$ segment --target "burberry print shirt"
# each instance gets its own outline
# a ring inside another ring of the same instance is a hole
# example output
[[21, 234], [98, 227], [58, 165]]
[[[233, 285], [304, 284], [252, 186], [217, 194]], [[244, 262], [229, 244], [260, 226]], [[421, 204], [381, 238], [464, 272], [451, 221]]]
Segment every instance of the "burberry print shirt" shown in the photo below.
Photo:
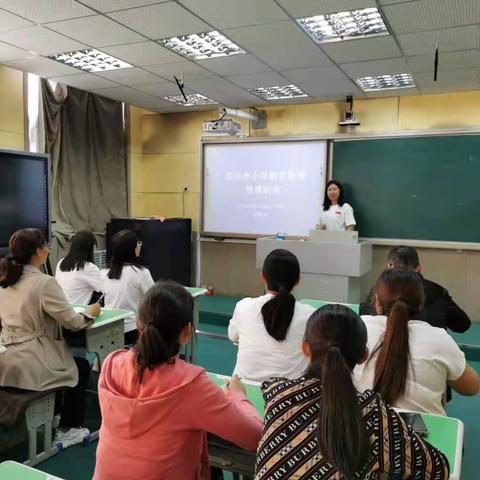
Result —
[[[317, 430], [317, 419], [322, 388], [319, 380], [312, 378], [302, 377], [296, 380], [274, 379], [263, 383], [262, 390], [266, 405], [263, 434], [258, 448], [255, 480], [301, 479], [306, 480], [340, 480], [344, 478], [336, 469], [323, 458], [319, 450], [316, 438]], [[372, 447], [372, 453], [362, 471], [357, 473], [357, 480], [403, 479], [422, 480], [445, 480], [449, 478], [449, 467], [447, 459], [442, 453], [419, 437], [401, 418], [391, 407], [384, 403], [378, 394], [370, 390], [358, 394], [358, 399], [369, 434]]]

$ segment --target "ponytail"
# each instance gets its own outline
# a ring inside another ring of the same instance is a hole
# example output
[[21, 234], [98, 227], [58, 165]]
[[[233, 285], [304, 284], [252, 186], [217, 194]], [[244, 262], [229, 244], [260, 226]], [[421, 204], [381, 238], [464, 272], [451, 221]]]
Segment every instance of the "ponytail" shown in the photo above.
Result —
[[6, 288], [15, 285], [23, 274], [23, 264], [17, 263], [13, 257], [4, 257], [0, 259], [0, 288]]
[[172, 281], [157, 282], [157, 283], [149, 289], [140, 303], [138, 313], [138, 320], [140, 335], [134, 349], [136, 356], [136, 363], [138, 375], [138, 380], [141, 384], [146, 369], [152, 370], [159, 365], [175, 363], [175, 358], [180, 350], [180, 335], [186, 326], [193, 323], [193, 301], [191, 296], [184, 287]]
[[424, 297], [422, 277], [415, 272], [404, 269], [386, 269], [380, 276], [375, 287], [375, 295], [382, 314], [387, 316], [386, 330], [382, 342], [375, 348], [368, 361], [376, 358], [373, 389], [380, 394], [387, 403], [394, 405], [405, 392], [409, 369], [410, 358], [408, 322], [418, 314], [423, 305]]
[[261, 311], [265, 327], [269, 335], [278, 341], [283, 341], [286, 337], [293, 318], [296, 300], [294, 296], [283, 287], [281, 287], [276, 295], [262, 306]]
[[139, 338], [135, 348], [137, 355], [137, 367], [139, 382], [142, 382], [144, 372], [147, 368], [151, 370], [158, 365], [167, 363], [174, 364], [173, 357], [178, 354], [180, 346], [179, 346], [178, 342], [171, 345], [167, 344], [159, 331], [153, 323], [148, 323]]
[[352, 380], [352, 373], [345, 361], [339, 345], [330, 345], [322, 361], [321, 372], [322, 393], [318, 418], [317, 440], [322, 456], [338, 470], [348, 480], [353, 480], [357, 478], [356, 474], [365, 464], [371, 452], [371, 448], [369, 436], [357, 397], [357, 392]]
[[24, 266], [28, 264], [39, 249], [45, 246], [45, 239], [44, 235], [39, 229], [31, 228], [27, 228], [14, 232], [9, 240], [9, 248], [11, 255], [0, 259], [0, 288], [6, 288], [15, 285], [23, 274]]
[[398, 299], [394, 303], [389, 310], [385, 335], [381, 346], [377, 349], [378, 353], [375, 368], [374, 384], [373, 389], [380, 394], [385, 401], [390, 404], [394, 404], [405, 393], [408, 371], [410, 354], [409, 349], [409, 338], [408, 323], [410, 319], [410, 309], [405, 301]]
[[321, 381], [322, 388], [319, 403], [317, 438], [319, 449], [323, 457], [341, 473], [346, 480], [353, 480], [359, 477], [355, 474], [364, 467], [372, 451], [369, 434], [365, 424], [357, 392], [352, 379], [352, 369], [364, 360], [367, 350], [367, 334], [365, 325], [358, 315], [346, 306], [333, 304], [324, 306], [313, 313], [307, 323], [305, 339], [310, 351], [310, 364], [307, 374]]
[[300, 266], [298, 260], [294, 254], [287, 250], [277, 249], [269, 253], [265, 259], [262, 270], [262, 276], [269, 291], [276, 292], [275, 296], [263, 305], [261, 311], [265, 327], [269, 335], [278, 341], [284, 341], [287, 335], [293, 318], [295, 307], [295, 297], [290, 293], [298, 283], [300, 278]]

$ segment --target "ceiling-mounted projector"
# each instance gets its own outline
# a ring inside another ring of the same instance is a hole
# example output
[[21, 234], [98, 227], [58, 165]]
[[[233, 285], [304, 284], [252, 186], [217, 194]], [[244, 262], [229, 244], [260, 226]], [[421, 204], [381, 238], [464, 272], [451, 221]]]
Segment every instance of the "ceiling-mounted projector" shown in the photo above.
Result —
[[220, 120], [208, 121], [203, 121], [203, 132], [208, 134], [210, 136], [230, 136], [241, 135], [241, 123], [236, 122], [232, 119], [218, 119]]

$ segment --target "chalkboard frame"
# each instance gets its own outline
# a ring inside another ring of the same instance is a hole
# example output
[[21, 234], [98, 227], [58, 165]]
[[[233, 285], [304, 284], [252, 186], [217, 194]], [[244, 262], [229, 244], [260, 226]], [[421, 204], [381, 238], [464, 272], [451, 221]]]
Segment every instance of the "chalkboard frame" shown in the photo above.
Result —
[[[407, 130], [378, 132], [374, 132], [359, 134], [340, 134], [330, 136], [329, 155], [329, 163], [330, 168], [328, 178], [331, 179], [335, 160], [334, 157], [334, 147], [335, 143], [354, 141], [380, 140], [422, 137], [463, 136], [480, 136], [480, 127], [465, 128], [413, 130], [411, 131]], [[387, 246], [407, 245], [420, 248], [431, 248], [453, 250], [467, 250], [480, 251], [480, 242], [444, 241], [440, 240], [404, 239], [369, 237], [361, 237], [361, 239], [371, 241], [374, 245]]]

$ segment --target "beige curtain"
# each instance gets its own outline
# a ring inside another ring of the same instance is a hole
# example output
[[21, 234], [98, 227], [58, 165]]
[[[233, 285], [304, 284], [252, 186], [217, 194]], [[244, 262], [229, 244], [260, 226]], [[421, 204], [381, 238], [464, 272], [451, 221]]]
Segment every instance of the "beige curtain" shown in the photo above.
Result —
[[42, 79], [41, 85], [45, 131], [45, 151], [50, 154], [52, 163], [52, 209], [53, 235], [59, 245], [58, 256], [62, 255], [71, 235], [80, 229], [90, 229], [102, 237], [105, 233], [106, 223], [113, 217], [127, 217], [126, 146], [122, 103], [91, 93], [57, 84], [54, 89], [48, 81]]

